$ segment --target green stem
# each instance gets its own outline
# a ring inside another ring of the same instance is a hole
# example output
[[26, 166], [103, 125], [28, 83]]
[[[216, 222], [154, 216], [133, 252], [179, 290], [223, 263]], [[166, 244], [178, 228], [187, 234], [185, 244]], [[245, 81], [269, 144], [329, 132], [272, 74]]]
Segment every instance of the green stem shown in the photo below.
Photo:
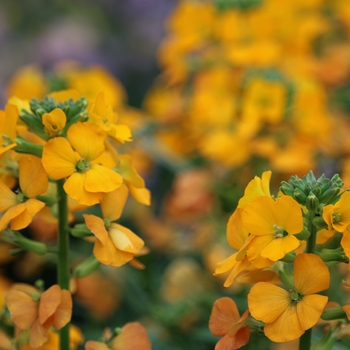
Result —
[[[58, 272], [58, 282], [61, 289], [69, 290], [70, 269], [69, 264], [69, 238], [68, 217], [68, 213], [67, 196], [63, 188], [64, 180], [58, 180], [57, 183], [58, 207]], [[65, 350], [69, 349], [69, 324], [68, 324], [60, 330], [60, 350]]]
[[[313, 225], [313, 220], [315, 216], [315, 212], [311, 211], [309, 211], [308, 231], [310, 232], [310, 235], [307, 242], [306, 252], [309, 253], [314, 253], [316, 248], [317, 229], [315, 225]], [[299, 349], [302, 350], [309, 350], [311, 347], [312, 327], [311, 329], [306, 330], [304, 334], [301, 336], [299, 344]]]

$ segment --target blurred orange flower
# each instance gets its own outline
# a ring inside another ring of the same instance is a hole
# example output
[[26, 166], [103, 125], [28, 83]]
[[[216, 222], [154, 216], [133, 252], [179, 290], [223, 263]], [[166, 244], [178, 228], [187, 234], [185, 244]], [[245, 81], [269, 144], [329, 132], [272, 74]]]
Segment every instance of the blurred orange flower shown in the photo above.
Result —
[[49, 330], [51, 326], [58, 330], [64, 327], [70, 321], [72, 312], [72, 300], [70, 292], [66, 290], [61, 290], [58, 285], [54, 285], [40, 294], [39, 290], [29, 285], [23, 284], [14, 284], [7, 294], [6, 299], [7, 305], [11, 313], [13, 322], [21, 331], [30, 329], [30, 335], [29, 346], [36, 348], [42, 345], [48, 340], [49, 334]]

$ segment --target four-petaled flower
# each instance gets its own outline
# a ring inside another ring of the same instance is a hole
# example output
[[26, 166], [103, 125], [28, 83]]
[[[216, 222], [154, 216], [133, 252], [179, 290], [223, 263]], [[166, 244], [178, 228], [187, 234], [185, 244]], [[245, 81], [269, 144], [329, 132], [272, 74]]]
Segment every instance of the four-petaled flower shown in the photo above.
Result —
[[123, 181], [122, 176], [111, 169], [105, 166], [98, 164], [98, 158], [105, 152], [105, 144], [106, 134], [97, 126], [88, 122], [83, 123], [79, 122], [71, 126], [68, 130], [67, 135], [67, 140], [63, 137], [57, 137], [48, 141], [45, 145], [43, 151], [42, 160], [43, 166], [49, 176], [55, 180], [67, 178], [64, 184], [65, 192], [79, 203], [88, 206], [99, 203], [102, 197], [102, 193], [110, 192], [120, 187]]
[[269, 339], [275, 342], [286, 342], [298, 338], [307, 330], [315, 325], [321, 316], [329, 297], [316, 294], [329, 288], [330, 282], [330, 274], [328, 268], [318, 255], [302, 253], [297, 256], [294, 262], [294, 290], [287, 290], [267, 282], [259, 282], [252, 287], [248, 295], [248, 307], [251, 314], [254, 318], [265, 323], [264, 332]]

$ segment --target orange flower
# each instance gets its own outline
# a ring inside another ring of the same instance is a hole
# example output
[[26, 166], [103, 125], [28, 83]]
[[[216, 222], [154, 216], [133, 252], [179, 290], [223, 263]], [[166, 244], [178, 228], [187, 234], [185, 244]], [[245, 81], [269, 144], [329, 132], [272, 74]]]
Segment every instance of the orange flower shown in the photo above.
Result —
[[49, 113], [44, 113], [42, 116], [42, 123], [44, 126], [44, 130], [46, 134], [50, 137], [54, 137], [58, 135], [62, 131], [66, 124], [66, 120], [67, 120], [65, 113], [59, 108], [55, 108]]
[[90, 341], [86, 342], [85, 346], [85, 350], [151, 350], [151, 344], [146, 331], [144, 327], [140, 323], [136, 322], [132, 322], [124, 325], [121, 329], [121, 333], [116, 336], [112, 340], [108, 341], [108, 334], [107, 337], [107, 344], [105, 343], [94, 341]]
[[288, 291], [277, 286], [266, 282], [260, 282], [253, 286], [248, 295], [248, 304], [249, 310], [254, 318], [265, 323], [264, 331], [266, 336], [271, 340], [275, 342], [284, 342], [299, 338], [306, 330], [314, 326], [319, 319], [328, 300], [326, 296], [315, 294], [329, 288], [330, 282], [330, 274], [328, 268], [318, 255], [301, 253], [297, 256], [294, 262], [294, 283], [295, 289]]
[[42, 160], [43, 166], [49, 176], [56, 180], [67, 178], [64, 186], [65, 192], [79, 203], [86, 205], [92, 205], [98, 203], [101, 199], [101, 193], [110, 192], [119, 187], [122, 183], [122, 177], [111, 169], [96, 163], [96, 159], [102, 155], [105, 150], [104, 142], [106, 138], [106, 134], [96, 125], [88, 123], [77, 123], [71, 126], [67, 133], [68, 142], [64, 137], [58, 137], [50, 140], [44, 145]]
[[46, 204], [33, 197], [44, 194], [48, 187], [48, 178], [42, 166], [39, 158], [32, 156], [23, 156], [19, 161], [19, 184], [21, 191], [16, 194], [9, 189], [1, 180], [0, 183], [0, 212], [4, 213], [0, 219], [0, 230], [5, 229], [11, 220], [10, 228], [14, 230], [19, 230], [25, 228], [30, 224], [34, 217]]
[[143, 240], [136, 235], [129, 229], [121, 225], [111, 222], [120, 218], [123, 209], [128, 196], [128, 191], [125, 185], [107, 194], [104, 194], [101, 203], [101, 208], [104, 220], [94, 215], [83, 214], [86, 225], [96, 237], [93, 252], [97, 260], [104, 264], [118, 267], [132, 260], [136, 254], [140, 252], [144, 245]]
[[248, 204], [242, 214], [242, 220], [244, 228], [253, 236], [248, 245], [248, 258], [252, 261], [260, 256], [271, 260], [276, 261], [282, 258], [289, 252], [294, 250], [299, 247], [300, 241], [294, 235], [300, 233], [303, 228], [303, 215], [299, 204], [291, 196], [283, 196], [273, 200], [271, 197], [263, 196], [257, 198]]
[[209, 328], [213, 335], [224, 337], [215, 345], [215, 350], [237, 349], [248, 343], [250, 336], [250, 327], [245, 324], [245, 321], [248, 317], [248, 311], [247, 309], [241, 318], [235, 302], [230, 298], [224, 297], [215, 301], [209, 321]]
[[58, 285], [54, 285], [41, 294], [37, 289], [29, 285], [23, 284], [15, 284], [8, 292], [6, 296], [7, 305], [11, 313], [13, 322], [21, 331], [30, 329], [30, 335], [29, 346], [36, 348], [43, 345], [48, 339], [49, 328], [52, 326], [57, 330], [62, 328], [71, 320], [72, 306], [72, 300], [70, 292], [66, 290], [61, 290]]
[[130, 128], [126, 125], [116, 124], [118, 119], [117, 114], [113, 111], [112, 106], [106, 103], [104, 93], [100, 93], [97, 97], [95, 102], [88, 106], [89, 121], [99, 126], [108, 136], [121, 143], [125, 143], [125, 141], [131, 141], [131, 132]]

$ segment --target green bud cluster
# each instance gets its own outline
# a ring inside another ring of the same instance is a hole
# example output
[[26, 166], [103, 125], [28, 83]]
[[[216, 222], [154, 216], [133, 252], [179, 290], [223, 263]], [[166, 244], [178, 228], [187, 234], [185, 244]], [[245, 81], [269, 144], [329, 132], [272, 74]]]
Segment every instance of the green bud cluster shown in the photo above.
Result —
[[216, 6], [219, 10], [226, 10], [230, 8], [233, 8], [243, 10], [247, 10], [254, 7], [261, 5], [262, 1], [263, 0], [215, 0], [214, 2]]
[[73, 124], [79, 121], [86, 121], [88, 118], [88, 114], [86, 108], [88, 104], [87, 100], [83, 97], [74, 102], [72, 99], [64, 102], [56, 102], [53, 98], [49, 97], [45, 97], [42, 101], [38, 101], [35, 97], [30, 102], [30, 107], [31, 113], [23, 109], [22, 110], [19, 115], [20, 119], [28, 126], [29, 130], [35, 133], [43, 139], [48, 141], [49, 137], [45, 132], [44, 127], [42, 121], [42, 117], [44, 113], [49, 113], [55, 109], [59, 108], [65, 113], [67, 120], [64, 130], [60, 134], [65, 135], [69, 127]]
[[318, 213], [323, 206], [326, 205], [335, 203], [340, 197], [340, 191], [344, 183], [340, 178], [338, 174], [335, 174], [330, 180], [324, 174], [320, 177], [317, 180], [311, 170], [309, 173], [301, 178], [297, 176], [292, 176], [288, 182], [282, 181], [280, 190], [283, 194], [291, 196], [300, 204], [304, 206], [309, 210]]

